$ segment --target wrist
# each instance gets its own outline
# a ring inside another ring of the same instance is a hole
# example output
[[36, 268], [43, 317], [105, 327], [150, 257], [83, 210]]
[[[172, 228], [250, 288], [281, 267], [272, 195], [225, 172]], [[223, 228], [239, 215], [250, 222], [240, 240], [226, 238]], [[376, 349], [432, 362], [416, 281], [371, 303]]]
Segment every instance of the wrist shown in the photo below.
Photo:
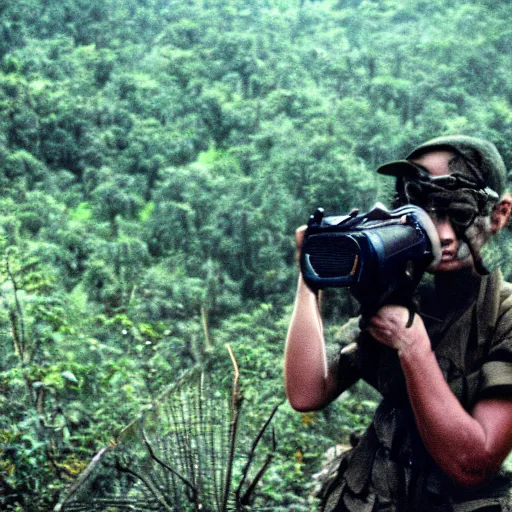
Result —
[[400, 342], [396, 346], [398, 353], [400, 359], [408, 360], [409, 359], [417, 359], [425, 357], [432, 353], [432, 349], [431, 342], [420, 315], [414, 314], [412, 325], [411, 325], [401, 331]]
[[301, 272], [299, 274], [298, 288], [299, 292], [315, 298], [316, 300], [318, 297], [318, 290], [313, 290], [307, 285]]
[[434, 354], [431, 347], [430, 343], [422, 343], [421, 340], [414, 340], [410, 342], [402, 344], [397, 350], [398, 356], [402, 364], [415, 364], [419, 361], [423, 361], [429, 357]]

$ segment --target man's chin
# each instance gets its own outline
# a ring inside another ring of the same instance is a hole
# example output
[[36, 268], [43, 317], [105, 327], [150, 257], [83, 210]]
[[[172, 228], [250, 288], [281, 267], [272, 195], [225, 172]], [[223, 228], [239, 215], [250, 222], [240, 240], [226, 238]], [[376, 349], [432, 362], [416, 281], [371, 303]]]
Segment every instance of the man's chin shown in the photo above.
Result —
[[473, 268], [473, 262], [471, 257], [468, 257], [464, 259], [454, 258], [447, 259], [445, 260], [441, 260], [439, 264], [429, 272], [434, 273], [450, 272], [471, 268]]
[[430, 271], [433, 273], [444, 272], [448, 272], [471, 268], [474, 268], [474, 264], [472, 255], [468, 245], [463, 241], [459, 241], [457, 251], [455, 252], [450, 251], [444, 252], [439, 263]]

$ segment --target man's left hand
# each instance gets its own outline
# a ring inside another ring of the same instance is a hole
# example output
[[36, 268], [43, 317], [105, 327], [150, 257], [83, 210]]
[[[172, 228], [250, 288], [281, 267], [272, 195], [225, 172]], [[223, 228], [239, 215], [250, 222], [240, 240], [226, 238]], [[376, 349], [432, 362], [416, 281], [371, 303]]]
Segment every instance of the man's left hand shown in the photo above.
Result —
[[418, 314], [414, 314], [412, 325], [407, 327], [409, 316], [409, 310], [402, 306], [388, 305], [383, 307], [372, 317], [368, 320], [367, 329], [374, 339], [398, 351], [400, 356], [413, 349], [417, 349], [430, 350], [431, 346], [429, 337], [427, 333], [422, 319]]

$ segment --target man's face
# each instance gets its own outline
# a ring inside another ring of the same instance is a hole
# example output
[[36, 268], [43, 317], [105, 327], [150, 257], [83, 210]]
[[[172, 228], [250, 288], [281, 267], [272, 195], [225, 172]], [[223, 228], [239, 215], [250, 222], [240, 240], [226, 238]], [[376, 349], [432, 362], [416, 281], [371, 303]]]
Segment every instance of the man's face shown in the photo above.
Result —
[[[473, 258], [467, 244], [459, 238], [450, 219], [450, 210], [443, 211], [432, 208], [428, 212], [434, 222], [440, 239], [442, 254], [440, 263], [433, 269], [434, 273], [460, 270], [466, 268], [474, 268]], [[456, 155], [449, 151], [432, 151], [412, 161], [428, 170], [430, 176], [435, 177], [450, 175], [449, 163]], [[490, 226], [489, 217], [477, 216], [464, 235], [472, 241], [472, 247], [479, 251], [488, 239], [490, 232]]]

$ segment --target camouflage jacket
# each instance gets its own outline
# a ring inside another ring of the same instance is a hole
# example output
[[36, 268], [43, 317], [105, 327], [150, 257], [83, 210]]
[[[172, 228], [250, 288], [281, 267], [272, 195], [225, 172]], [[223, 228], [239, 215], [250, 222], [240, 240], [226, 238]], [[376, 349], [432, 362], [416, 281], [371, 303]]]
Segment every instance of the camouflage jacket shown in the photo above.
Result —
[[[457, 485], [440, 470], [425, 449], [417, 430], [407, 395], [404, 379], [396, 352], [359, 332], [355, 342], [347, 346], [337, 355], [339, 375], [345, 389], [361, 377], [377, 389], [383, 397], [371, 424], [355, 447], [343, 456], [338, 470], [324, 490], [322, 508], [325, 512], [344, 511], [357, 512], [384, 511], [494, 511], [511, 510], [509, 501], [510, 475], [500, 472], [479, 488], [463, 488]], [[503, 281], [501, 273], [495, 272], [489, 276], [477, 277], [464, 274], [451, 276], [443, 286], [433, 285], [433, 278], [429, 278], [419, 291], [419, 309], [428, 331], [437, 360], [450, 387], [466, 410], [470, 411], [478, 400], [491, 396], [512, 396], [512, 285]]]

